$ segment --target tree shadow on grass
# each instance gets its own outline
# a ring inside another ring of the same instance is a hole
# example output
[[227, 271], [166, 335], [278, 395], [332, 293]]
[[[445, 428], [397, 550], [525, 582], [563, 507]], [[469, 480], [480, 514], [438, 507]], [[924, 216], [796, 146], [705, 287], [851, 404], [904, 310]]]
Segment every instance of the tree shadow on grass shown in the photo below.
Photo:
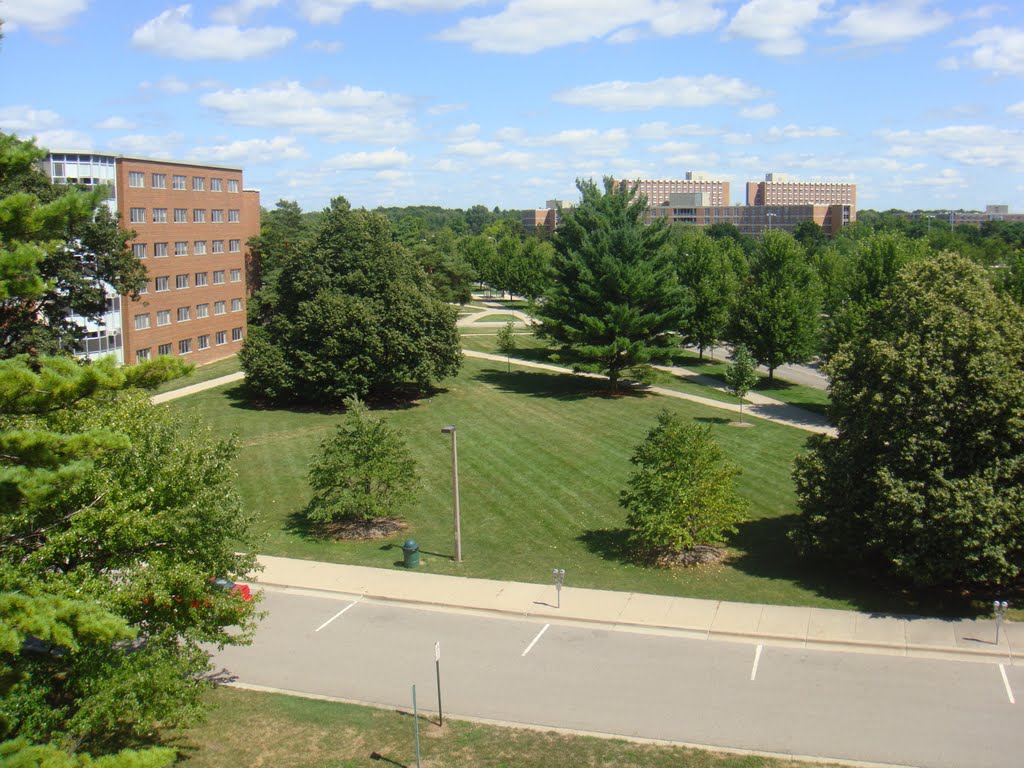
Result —
[[876, 572], [850, 569], [822, 559], [801, 558], [788, 534], [796, 525], [799, 516], [792, 514], [778, 517], [753, 520], [740, 524], [737, 533], [730, 542], [736, 553], [729, 563], [736, 570], [758, 578], [789, 581], [819, 596], [849, 603], [857, 610], [880, 615], [921, 615], [943, 617], [972, 617], [979, 614], [979, 606], [963, 595], [945, 590], [916, 590], [883, 578]]
[[306, 507], [300, 507], [287, 515], [284, 522], [284, 530], [289, 534], [306, 541], [324, 541], [323, 537], [320, 536], [315, 522], [311, 521], [307, 515], [307, 511]]
[[493, 386], [506, 394], [517, 394], [563, 400], [577, 400], [596, 397], [603, 398], [642, 397], [648, 394], [642, 389], [624, 384], [617, 393], [612, 393], [606, 380], [589, 378], [566, 373], [545, 372], [514, 370], [510, 372], [498, 369], [484, 369], [473, 377], [479, 381]]
[[584, 545], [588, 551], [601, 557], [602, 559], [624, 563], [634, 563], [635, 559], [628, 540], [630, 532], [627, 528], [619, 528], [615, 529], [594, 529], [585, 531], [575, 539]]
[[[273, 402], [260, 397], [243, 382], [224, 391], [231, 407], [245, 410], [275, 412], [306, 413], [328, 415], [344, 413], [345, 409], [341, 403], [333, 404], [307, 404], [299, 402]], [[365, 398], [367, 405], [374, 411], [392, 411], [407, 410], [418, 406], [419, 401], [447, 392], [444, 388], [432, 387], [424, 389], [401, 389], [386, 395], [370, 395]]]

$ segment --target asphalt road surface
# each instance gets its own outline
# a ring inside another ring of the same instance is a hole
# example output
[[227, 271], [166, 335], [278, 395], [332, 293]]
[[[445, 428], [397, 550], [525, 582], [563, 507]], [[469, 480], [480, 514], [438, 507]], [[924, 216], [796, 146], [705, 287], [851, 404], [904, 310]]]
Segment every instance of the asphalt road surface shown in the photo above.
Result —
[[435, 642], [439, 642], [444, 714], [777, 753], [935, 768], [1017, 767], [1024, 764], [1024, 720], [1016, 697], [1024, 694], [1024, 670], [1018, 666], [801, 649], [687, 638], [672, 634], [603, 628], [420, 608], [333, 595], [266, 589], [262, 607], [268, 611], [252, 646], [215, 652], [213, 663], [243, 683], [411, 709], [411, 685], [416, 684], [419, 709], [436, 711]]

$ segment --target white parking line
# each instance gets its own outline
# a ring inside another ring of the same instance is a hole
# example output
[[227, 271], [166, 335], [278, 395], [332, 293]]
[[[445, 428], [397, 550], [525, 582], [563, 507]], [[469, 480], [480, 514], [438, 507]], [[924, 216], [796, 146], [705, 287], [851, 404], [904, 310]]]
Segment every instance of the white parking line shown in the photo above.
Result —
[[522, 653], [522, 657], [526, 656], [538, 641], [541, 637], [547, 630], [551, 624], [545, 624], [532, 641]]
[[351, 603], [344, 608], [326, 621], [318, 627], [315, 631], [318, 632], [322, 630], [332, 622], [354, 606], [358, 601], [358, 600]]
[[1015, 699], [1003, 664], [998, 664], [1008, 699], [1010, 704], [1015, 704]]
[[751, 681], [755, 681], [759, 663], [759, 662], [762, 651], [763, 645], [758, 643], [756, 650], [752, 668], [750, 678]]

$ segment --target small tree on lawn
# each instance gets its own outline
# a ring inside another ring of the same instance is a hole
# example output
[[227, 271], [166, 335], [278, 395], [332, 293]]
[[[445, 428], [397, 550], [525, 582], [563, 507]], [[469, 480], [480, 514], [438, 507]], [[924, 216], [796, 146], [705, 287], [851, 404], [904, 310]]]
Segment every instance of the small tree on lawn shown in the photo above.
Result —
[[736, 345], [732, 358], [732, 362], [725, 371], [725, 379], [730, 390], [738, 397], [740, 410], [740, 420], [743, 421], [743, 400], [753, 386], [757, 383], [756, 362], [744, 344]]
[[514, 321], [508, 321], [497, 334], [497, 347], [500, 352], [506, 354], [508, 369], [510, 373], [510, 356], [516, 349], [516, 343], [513, 332], [514, 325]]
[[695, 554], [715, 548], [728, 534], [736, 532], [736, 524], [746, 519], [747, 502], [737, 495], [732, 479], [740, 470], [727, 461], [710, 435], [710, 428], [684, 422], [679, 416], [663, 411], [643, 442], [636, 447], [631, 461], [637, 468], [628, 479], [628, 488], [620, 493], [620, 504], [628, 511], [626, 523], [630, 531], [630, 543], [639, 554], [658, 559], [679, 560], [680, 555]]
[[374, 416], [362, 401], [349, 397], [345, 402], [347, 413], [344, 421], [332, 436], [322, 442], [320, 456], [309, 470], [309, 481], [315, 493], [307, 509], [309, 520], [327, 523], [348, 520], [371, 520], [390, 517], [405, 503], [412, 499], [417, 482], [416, 461], [401, 435], [382, 418]]

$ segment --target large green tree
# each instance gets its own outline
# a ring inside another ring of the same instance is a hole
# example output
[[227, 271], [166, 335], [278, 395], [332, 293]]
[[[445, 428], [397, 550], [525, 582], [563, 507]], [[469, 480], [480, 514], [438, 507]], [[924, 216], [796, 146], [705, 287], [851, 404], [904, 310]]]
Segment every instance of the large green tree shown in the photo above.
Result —
[[[208, 660], [204, 645], [244, 643], [252, 630], [252, 614], [235, 597], [212, 591], [207, 579], [216, 575], [234, 577], [255, 567], [254, 555], [237, 553], [249, 547], [247, 523], [233, 486], [233, 443], [213, 441], [202, 428], [180, 424], [166, 408], [153, 406], [143, 393], [125, 387], [157, 381], [179, 371], [165, 359], [120, 369], [108, 358], [86, 366], [67, 358], [21, 356], [0, 362], [0, 577], [5, 622], [33, 635], [41, 652], [23, 644], [12, 654], [8, 641], [0, 659], [10, 686], [4, 697], [4, 726], [12, 736], [98, 755], [152, 742], [161, 728], [190, 723], [201, 711]], [[111, 642], [133, 636], [131, 644]]]
[[831, 376], [831, 416], [839, 437], [814, 437], [811, 451], [798, 459], [795, 474], [802, 513], [796, 538], [803, 551], [822, 555], [837, 563], [881, 570], [918, 585], [975, 589], [1018, 582], [1024, 569], [1024, 309], [994, 291], [983, 270], [960, 256], [948, 253], [906, 265], [869, 313], [857, 335], [842, 344], [826, 368]]
[[732, 309], [735, 302], [738, 280], [733, 264], [744, 259], [741, 249], [736, 242], [728, 238], [716, 240], [698, 230], [686, 227], [674, 233], [673, 244], [680, 283], [688, 289], [692, 301], [689, 312], [682, 323], [681, 334], [684, 343], [697, 346], [700, 360], [705, 349], [716, 345], [725, 338]]
[[750, 273], [739, 290], [731, 334], [735, 342], [745, 344], [758, 362], [768, 368], [768, 379], [772, 382], [775, 369], [782, 364], [806, 362], [819, 348], [818, 330], [821, 295], [816, 273], [799, 244], [787, 232], [765, 232], [764, 239], [751, 259]]
[[646, 202], [634, 198], [632, 191], [606, 178], [603, 191], [592, 181], [577, 181], [581, 202], [564, 217], [554, 238], [553, 284], [535, 310], [541, 324], [537, 334], [559, 343], [561, 354], [579, 370], [607, 374], [614, 392], [623, 373], [669, 359], [679, 341], [674, 334], [689, 309], [688, 291], [678, 282], [667, 241], [670, 232], [662, 220], [648, 226], [644, 222]]
[[119, 229], [116, 217], [103, 202], [103, 190], [84, 191], [70, 186], [50, 184], [38, 165], [47, 153], [30, 141], [0, 132], [0, 358], [24, 352], [55, 353], [74, 349], [84, 334], [84, 328], [69, 318], [71, 314], [95, 320], [105, 312], [107, 289], [136, 298], [145, 281], [146, 270], [126, 245], [133, 233]]
[[457, 372], [462, 362], [454, 310], [434, 295], [419, 262], [395, 239], [386, 217], [363, 210], [352, 210], [345, 198], [334, 198], [310, 247], [299, 250], [284, 261], [278, 279], [276, 312], [263, 327], [252, 329], [239, 354], [249, 388], [271, 400], [339, 404], [348, 396], [390, 395], [410, 387], [424, 389]]

